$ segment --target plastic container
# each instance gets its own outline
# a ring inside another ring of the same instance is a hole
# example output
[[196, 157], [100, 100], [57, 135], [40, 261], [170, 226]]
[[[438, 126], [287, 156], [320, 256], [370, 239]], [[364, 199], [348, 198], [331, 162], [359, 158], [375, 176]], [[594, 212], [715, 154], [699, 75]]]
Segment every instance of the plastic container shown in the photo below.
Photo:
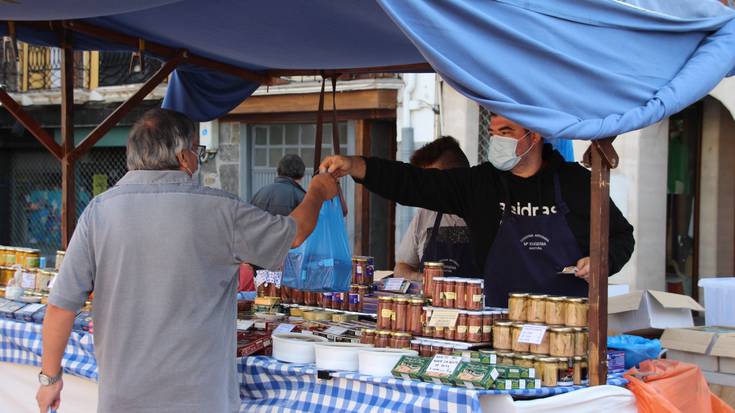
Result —
[[698, 286], [704, 288], [705, 325], [709, 326], [724, 326], [735, 327], [735, 277], [718, 277], [714, 278], [699, 279]]

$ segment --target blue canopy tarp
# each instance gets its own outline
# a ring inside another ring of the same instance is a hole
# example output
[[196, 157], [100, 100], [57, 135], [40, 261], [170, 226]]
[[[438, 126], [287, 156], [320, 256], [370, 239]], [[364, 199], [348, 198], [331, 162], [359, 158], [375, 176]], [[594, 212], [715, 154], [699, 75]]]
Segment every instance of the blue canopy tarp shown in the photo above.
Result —
[[[409, 0], [276, 0], [262, 1], [222, 0], [210, 2], [184, 1], [41, 0], [1, 5], [0, 17], [7, 20], [75, 19], [220, 61], [254, 71], [358, 68], [429, 63], [451, 86], [490, 110], [502, 114], [549, 138], [598, 139], [645, 127], [683, 109], [704, 96], [735, 67], [735, 12], [714, 0], [453, 0], [431, 1]], [[230, 75], [190, 66], [179, 68], [170, 80], [164, 105], [202, 121], [226, 114], [259, 86]], [[19, 27], [18, 38], [31, 43], [56, 44], [56, 37], [49, 33]], [[121, 49], [116, 45], [76, 33], [73, 44], [80, 49]]]

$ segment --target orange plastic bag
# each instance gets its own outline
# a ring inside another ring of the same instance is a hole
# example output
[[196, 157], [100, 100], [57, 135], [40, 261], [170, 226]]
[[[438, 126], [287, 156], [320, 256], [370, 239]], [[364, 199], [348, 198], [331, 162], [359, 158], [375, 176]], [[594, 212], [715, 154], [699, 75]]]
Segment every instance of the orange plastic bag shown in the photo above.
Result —
[[735, 413], [733, 409], [716, 396], [710, 392], [708, 385], [698, 366], [673, 360], [663, 360], [659, 359], [645, 361], [640, 364], [640, 369], [630, 369], [624, 376], [630, 381], [627, 387], [635, 394], [639, 413]]

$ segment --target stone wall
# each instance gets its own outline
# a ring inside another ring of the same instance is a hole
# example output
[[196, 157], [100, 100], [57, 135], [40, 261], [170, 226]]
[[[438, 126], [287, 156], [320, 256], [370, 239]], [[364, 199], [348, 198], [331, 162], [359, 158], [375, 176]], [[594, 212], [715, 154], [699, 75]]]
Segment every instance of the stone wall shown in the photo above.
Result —
[[219, 127], [219, 148], [214, 158], [202, 164], [202, 183], [207, 186], [224, 190], [233, 194], [240, 195], [240, 134], [241, 126], [239, 122], [220, 122]]

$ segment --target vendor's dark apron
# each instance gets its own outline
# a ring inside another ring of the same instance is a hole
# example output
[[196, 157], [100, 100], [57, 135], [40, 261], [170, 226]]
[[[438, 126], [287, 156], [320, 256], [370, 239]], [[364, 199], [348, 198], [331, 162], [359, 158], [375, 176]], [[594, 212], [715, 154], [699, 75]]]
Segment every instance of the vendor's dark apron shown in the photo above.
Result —
[[469, 240], [468, 228], [465, 226], [444, 228], [450, 231], [464, 231], [464, 234], [455, 233], [454, 236], [442, 237], [439, 236], [441, 220], [444, 214], [438, 213], [429, 239], [424, 248], [421, 263], [422, 269], [424, 262], [442, 262], [444, 265], [444, 273], [448, 275], [464, 277], [475, 277], [481, 274], [477, 269], [471, 244]]
[[533, 216], [512, 215], [509, 190], [505, 176], [501, 178], [506, 200], [501, 223], [485, 263], [485, 285], [486, 305], [491, 306], [507, 307], [508, 293], [513, 292], [523, 292], [573, 296], [587, 296], [588, 292], [587, 282], [573, 275], [561, 275], [557, 274], [565, 267], [575, 265], [582, 256], [577, 241], [569, 227], [565, 217], [569, 210], [561, 195], [558, 176], [554, 176], [556, 214]]

